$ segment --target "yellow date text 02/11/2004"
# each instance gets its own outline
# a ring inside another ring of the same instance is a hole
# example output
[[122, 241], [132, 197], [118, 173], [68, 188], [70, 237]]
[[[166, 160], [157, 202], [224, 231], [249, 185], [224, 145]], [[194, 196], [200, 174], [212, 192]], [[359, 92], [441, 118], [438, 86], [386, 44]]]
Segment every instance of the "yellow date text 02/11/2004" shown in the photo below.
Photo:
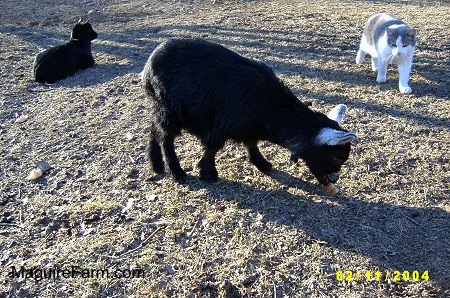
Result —
[[415, 270], [411, 271], [407, 270], [402, 271], [398, 270], [391, 271], [387, 270], [383, 271], [378, 270], [374, 271], [368, 270], [358, 270], [354, 271], [350, 270], [338, 270], [336, 273], [336, 280], [340, 282], [347, 281], [347, 282], [358, 281], [364, 281], [369, 282], [376, 281], [380, 282], [381, 281], [406, 282], [410, 282], [429, 281], [429, 274], [428, 270], [421, 272], [419, 270]]

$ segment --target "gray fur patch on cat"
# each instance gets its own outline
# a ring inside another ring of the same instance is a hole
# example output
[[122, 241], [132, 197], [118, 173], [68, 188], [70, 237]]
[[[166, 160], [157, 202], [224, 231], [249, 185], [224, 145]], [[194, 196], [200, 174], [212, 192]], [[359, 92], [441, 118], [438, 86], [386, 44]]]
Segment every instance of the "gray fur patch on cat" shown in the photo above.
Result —
[[394, 28], [390, 28], [388, 27], [385, 29], [387, 33], [388, 39], [388, 44], [391, 45], [395, 45], [397, 40], [400, 35], [402, 43], [405, 46], [410, 46], [408, 45], [414, 46], [416, 45], [415, 34], [416, 36], [416, 31], [417, 30], [409, 28], [406, 24], [399, 27]]

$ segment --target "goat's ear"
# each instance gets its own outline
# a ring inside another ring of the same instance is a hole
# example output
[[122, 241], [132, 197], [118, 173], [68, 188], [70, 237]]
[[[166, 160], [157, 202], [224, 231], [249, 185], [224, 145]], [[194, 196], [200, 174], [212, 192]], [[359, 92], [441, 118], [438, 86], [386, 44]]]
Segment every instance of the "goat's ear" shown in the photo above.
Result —
[[329, 145], [331, 146], [348, 144], [349, 143], [353, 145], [356, 145], [358, 141], [356, 134], [352, 132], [347, 132], [338, 130], [331, 128], [322, 128], [316, 136], [315, 142], [319, 145]]
[[345, 116], [347, 109], [346, 105], [342, 104], [338, 104], [328, 113], [327, 117], [332, 120], [336, 121], [339, 125], [341, 124]]

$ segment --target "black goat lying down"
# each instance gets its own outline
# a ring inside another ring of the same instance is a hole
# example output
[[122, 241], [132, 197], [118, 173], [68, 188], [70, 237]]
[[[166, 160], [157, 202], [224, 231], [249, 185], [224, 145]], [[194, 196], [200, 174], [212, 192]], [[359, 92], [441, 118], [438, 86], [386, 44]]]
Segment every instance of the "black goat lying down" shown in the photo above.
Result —
[[53, 83], [74, 74], [81, 69], [85, 69], [94, 66], [94, 60], [91, 51], [91, 41], [97, 38], [97, 33], [93, 30], [91, 25], [88, 21], [82, 24], [80, 20], [73, 28], [70, 40], [65, 43], [48, 49], [38, 54], [35, 59], [33, 66], [33, 74], [36, 81], [41, 82]]
[[215, 156], [228, 139], [244, 143], [247, 147], [250, 161], [262, 172], [270, 172], [272, 165], [261, 154], [257, 146], [258, 140], [267, 140], [291, 150], [291, 160], [296, 162], [299, 158], [303, 159], [319, 182], [326, 185], [336, 182], [341, 165], [349, 158], [350, 144], [357, 141], [356, 134], [340, 128], [339, 124], [342, 120], [346, 109], [345, 105], [338, 105], [330, 113], [328, 117], [321, 113], [313, 111], [295, 97], [291, 91], [277, 78], [272, 70], [264, 64], [241, 56], [219, 45], [200, 39], [173, 39], [160, 44], [153, 52], [146, 63], [142, 76], [143, 85], [150, 99], [150, 139], [148, 149], [149, 158], [156, 173], [164, 173], [164, 161], [174, 178], [182, 181], [186, 175], [185, 171], [181, 168], [174, 149], [174, 139], [184, 129], [200, 138], [205, 149], [203, 156], [199, 163], [201, 181], [215, 181], [219, 177], [215, 165]]

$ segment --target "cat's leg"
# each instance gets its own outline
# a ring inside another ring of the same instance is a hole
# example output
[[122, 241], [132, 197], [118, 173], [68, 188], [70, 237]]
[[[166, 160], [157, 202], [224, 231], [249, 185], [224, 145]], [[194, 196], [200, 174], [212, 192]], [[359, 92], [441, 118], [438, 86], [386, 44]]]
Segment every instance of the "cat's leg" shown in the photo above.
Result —
[[377, 60], [379, 59], [372, 57], [371, 59], [372, 69], [373, 71], [377, 71], [378, 67], [378, 62]]
[[360, 47], [357, 53], [356, 59], [355, 59], [357, 64], [362, 64], [364, 61], [366, 54]]
[[366, 52], [364, 50], [364, 35], [361, 39], [360, 45], [357, 53], [356, 58], [355, 60], [357, 64], [362, 64], [364, 61], [366, 54]]
[[401, 93], [411, 93], [412, 91], [408, 83], [412, 66], [412, 57], [410, 58], [408, 57], [398, 63], [399, 81], [399, 89]]
[[387, 78], [387, 69], [389, 62], [388, 64], [388, 59], [382, 56], [381, 56], [377, 58], [377, 71], [378, 71], [377, 75], [377, 79], [376, 79], [378, 83], [382, 83], [386, 82]]

